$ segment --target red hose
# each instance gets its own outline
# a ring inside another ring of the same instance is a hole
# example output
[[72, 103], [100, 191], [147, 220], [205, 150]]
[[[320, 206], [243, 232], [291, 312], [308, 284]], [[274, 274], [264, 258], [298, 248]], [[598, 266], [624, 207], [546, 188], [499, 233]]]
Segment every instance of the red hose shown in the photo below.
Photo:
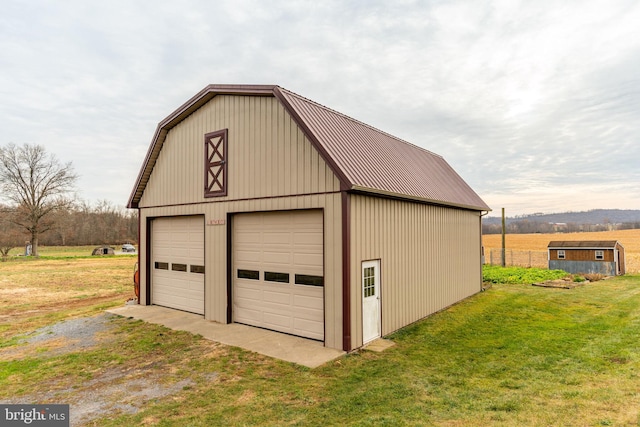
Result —
[[134, 291], [137, 298], [139, 298], [140, 290], [140, 279], [139, 274], [138, 263], [136, 263], [134, 269], [133, 281], [134, 283]]

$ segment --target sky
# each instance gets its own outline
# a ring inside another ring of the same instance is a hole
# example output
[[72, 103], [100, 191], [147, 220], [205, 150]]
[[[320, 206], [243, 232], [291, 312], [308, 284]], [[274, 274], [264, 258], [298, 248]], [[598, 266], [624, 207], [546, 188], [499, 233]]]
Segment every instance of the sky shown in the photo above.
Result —
[[42, 144], [62, 162], [71, 162], [78, 176], [78, 197], [90, 203], [106, 200], [125, 207], [158, 123], [208, 84], [276, 84], [444, 157], [493, 210], [492, 217], [505, 208], [507, 216], [597, 209], [640, 209], [640, 3], [636, 0], [537, 0], [340, 1], [196, 0], [168, 1], [4, 0], [0, 20], [0, 145]]

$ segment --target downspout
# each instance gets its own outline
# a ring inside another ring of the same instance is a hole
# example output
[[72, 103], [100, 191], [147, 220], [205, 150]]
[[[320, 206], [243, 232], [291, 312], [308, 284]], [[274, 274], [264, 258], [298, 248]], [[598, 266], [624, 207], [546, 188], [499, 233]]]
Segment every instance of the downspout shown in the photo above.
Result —
[[[138, 291], [137, 296], [137, 304], [140, 304], [141, 289], [140, 276], [140, 267], [141, 269], [140, 260], [140, 256], [141, 242], [140, 238], [141, 234], [141, 215], [140, 208], [137, 209], [138, 218], [138, 222], [137, 239], [138, 243], [137, 266], [137, 270], [134, 274], [134, 286], [137, 286]], [[136, 279], [138, 280], [136, 284]], [[137, 277], [136, 276], [137, 273]]]
[[151, 227], [151, 223], [152, 219], [146, 216], [145, 221], [145, 301], [144, 305], [151, 305]]
[[342, 317], [343, 341], [342, 346], [344, 351], [348, 352], [352, 350], [351, 337], [351, 303], [350, 264], [350, 196], [344, 189], [341, 193], [342, 227]]

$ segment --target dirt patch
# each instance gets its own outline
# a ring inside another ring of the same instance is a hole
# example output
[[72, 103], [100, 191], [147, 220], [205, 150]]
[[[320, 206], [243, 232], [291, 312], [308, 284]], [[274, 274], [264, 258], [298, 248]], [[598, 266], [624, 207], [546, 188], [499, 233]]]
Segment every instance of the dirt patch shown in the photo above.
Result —
[[106, 342], [109, 338], [105, 336], [101, 337], [99, 333], [109, 331], [112, 327], [112, 320], [118, 316], [103, 314], [92, 317], [71, 319], [41, 328], [18, 340], [17, 346], [0, 350], [0, 358], [7, 360], [14, 360], [18, 358], [33, 357], [50, 357], [84, 350]]
[[[36, 392], [0, 402], [1, 403], [62, 403], [70, 405], [71, 426], [91, 425], [92, 421], [99, 418], [116, 416], [120, 414], [134, 414], [145, 407], [150, 401], [172, 395], [196, 385], [196, 380], [176, 371], [164, 360], [148, 360], [146, 364], [133, 366], [112, 365], [90, 373], [87, 379], [79, 379], [77, 384], [70, 385], [69, 380], [63, 377], [50, 380]], [[21, 337], [16, 345], [0, 350], [0, 358], [4, 360], [14, 360], [28, 358], [50, 358], [70, 353], [78, 354], [96, 347], [108, 345], [116, 339], [121, 317], [105, 313], [97, 316], [71, 319], [41, 328], [28, 335]], [[218, 373], [213, 372], [200, 379], [210, 382], [218, 380]]]
[[[45, 316], [65, 310], [69, 311], [76, 310], [80, 311], [93, 305], [106, 304], [120, 300], [124, 302], [126, 300], [119, 295], [108, 295], [68, 301], [62, 302], [56, 302], [45, 304], [40, 304], [37, 308], [31, 309], [23, 309], [19, 308], [11, 309], [4, 309], [2, 314], [0, 314], [0, 323], [15, 325], [10, 329], [0, 332], [0, 337], [5, 339], [17, 332], [23, 332], [30, 331], [48, 321]], [[88, 314], [84, 313], [85, 317]]]
[[[134, 414], [141, 410], [150, 401], [175, 394], [185, 389], [195, 385], [195, 381], [189, 378], [170, 378], [164, 371], [151, 368], [142, 370], [138, 369], [114, 368], [104, 371], [94, 378], [84, 383], [70, 388], [25, 396], [15, 401], [10, 400], [1, 403], [50, 402], [70, 404], [70, 426], [80, 426], [89, 424], [93, 419], [116, 416], [120, 414]], [[212, 381], [217, 379], [218, 373], [210, 373], [205, 380]]]

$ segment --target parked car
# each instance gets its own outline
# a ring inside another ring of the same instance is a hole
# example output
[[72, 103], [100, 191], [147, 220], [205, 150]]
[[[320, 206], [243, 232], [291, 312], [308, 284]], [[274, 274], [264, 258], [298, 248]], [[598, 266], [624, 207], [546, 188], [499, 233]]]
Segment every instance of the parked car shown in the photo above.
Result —
[[136, 248], [133, 245], [129, 244], [123, 244], [122, 247], [122, 252], [136, 252]]

